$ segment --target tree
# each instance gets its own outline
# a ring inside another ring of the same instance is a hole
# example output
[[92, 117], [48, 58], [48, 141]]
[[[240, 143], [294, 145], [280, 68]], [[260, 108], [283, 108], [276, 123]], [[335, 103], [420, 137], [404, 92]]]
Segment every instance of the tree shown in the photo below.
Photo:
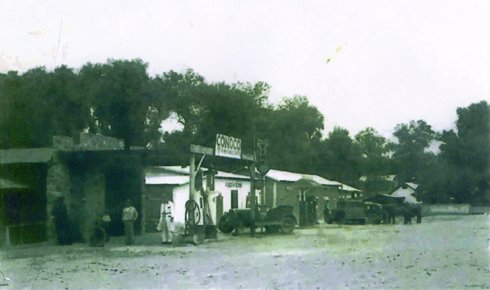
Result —
[[359, 167], [361, 156], [361, 152], [359, 147], [350, 137], [348, 130], [336, 126], [333, 131], [329, 133], [328, 137], [322, 144], [322, 148], [320, 152], [319, 161], [322, 162], [322, 168], [318, 171], [329, 178], [353, 185], [359, 179], [360, 175]]
[[441, 138], [442, 144], [440, 148], [442, 160], [447, 164], [448, 170], [448, 182], [451, 186], [447, 189], [450, 195], [458, 202], [465, 202], [477, 204], [490, 204], [490, 187], [489, 185], [490, 177], [490, 107], [486, 100], [473, 104], [466, 108], [457, 108], [458, 119], [456, 123], [457, 127], [457, 132], [452, 130], [444, 131]]
[[197, 144], [214, 147], [215, 138], [217, 133], [233, 136], [242, 139], [242, 144], [250, 150], [252, 149], [254, 137], [260, 130], [260, 124], [265, 122], [263, 117], [267, 100], [269, 86], [264, 83], [248, 84], [238, 83], [234, 84], [218, 83], [206, 83], [203, 77], [191, 70], [188, 70], [182, 74], [171, 71], [160, 76], [159, 80], [167, 92], [169, 103], [169, 109], [177, 114], [179, 122], [183, 125], [183, 131], [167, 134], [164, 138], [165, 146], [179, 149], [188, 150], [190, 144]]
[[256, 124], [259, 119], [256, 117], [260, 115], [260, 103], [256, 100], [255, 96], [252, 92], [246, 85], [240, 84], [228, 85], [224, 83], [215, 83], [207, 86], [203, 92], [201, 99], [202, 100], [201, 107], [203, 112], [201, 121], [198, 125], [198, 130], [195, 137], [204, 144], [210, 144], [214, 145], [216, 133], [220, 133], [241, 138], [244, 146], [245, 145], [252, 149], [254, 138], [257, 134], [258, 129]]
[[355, 137], [357, 143], [361, 154], [361, 161], [360, 168], [363, 175], [369, 175], [371, 176], [388, 174], [390, 171], [388, 154], [389, 150], [388, 141], [373, 128], [366, 128], [358, 133]]
[[388, 141], [373, 128], [366, 128], [358, 133], [355, 137], [355, 139], [359, 147], [360, 153], [359, 168], [360, 174], [366, 178], [360, 185], [367, 194], [371, 194], [383, 192], [391, 188], [391, 184], [383, 177], [391, 173], [390, 159], [388, 155], [389, 151]]
[[433, 154], [429, 153], [429, 145], [433, 142], [437, 135], [427, 123], [421, 119], [417, 121], [412, 121], [408, 124], [400, 124], [396, 126], [394, 135], [397, 139], [397, 142], [392, 143], [393, 157], [395, 170], [397, 177], [400, 182], [414, 181], [420, 183], [422, 179], [422, 175], [425, 171], [429, 170], [428, 165], [429, 160]]
[[146, 146], [148, 141], [145, 137], [145, 126], [147, 123], [148, 111], [152, 104], [153, 98], [151, 94], [149, 78], [147, 71], [147, 64], [138, 59], [129, 61], [123, 60], [110, 60], [104, 64], [93, 64], [89, 63], [83, 66], [79, 74], [83, 88], [90, 100], [92, 112], [92, 119], [90, 131], [94, 133], [98, 133], [123, 139], [127, 150], [132, 145]]
[[44, 67], [32, 69], [20, 76], [15, 72], [10, 72], [0, 78], [0, 97], [2, 104], [2, 113], [0, 119], [1, 148], [21, 147], [37, 147], [50, 146], [52, 135], [61, 135], [74, 136], [88, 126], [89, 110], [88, 104], [78, 88], [77, 76], [72, 69], [65, 66], [57, 67], [53, 72], [47, 72]]
[[320, 142], [324, 119], [323, 116], [316, 107], [310, 105], [305, 96], [296, 96], [291, 98], [285, 98], [276, 110], [270, 112], [269, 117], [270, 118], [269, 125], [262, 130], [262, 134], [268, 136], [270, 151], [274, 153], [270, 155], [271, 166], [282, 169], [301, 172], [313, 172], [317, 157], [314, 146]]

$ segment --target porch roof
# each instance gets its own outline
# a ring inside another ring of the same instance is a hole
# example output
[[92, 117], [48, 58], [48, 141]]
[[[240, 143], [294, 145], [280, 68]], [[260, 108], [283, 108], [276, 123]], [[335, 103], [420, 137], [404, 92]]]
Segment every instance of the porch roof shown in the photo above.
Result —
[[296, 182], [314, 184], [318, 185], [335, 186], [340, 186], [342, 183], [336, 181], [332, 181], [324, 178], [317, 175], [303, 174], [285, 171], [276, 170], [272, 168], [265, 176], [269, 178], [278, 181], [283, 181]]
[[52, 159], [53, 153], [53, 148], [30, 148], [28, 149], [14, 149], [0, 150], [0, 164], [8, 164], [29, 163], [45, 163]]
[[174, 176], [176, 175], [172, 176], [145, 176], [145, 183], [149, 185], [163, 184], [174, 185], [182, 185], [188, 183], [189, 183], [189, 177], [184, 175]]
[[351, 192], [360, 192], [362, 191], [358, 189], [350, 186], [349, 185], [341, 184], [342, 185], [338, 188], [341, 190]]
[[[146, 184], [174, 184], [181, 185], [185, 184], [189, 182], [189, 167], [173, 166], [156, 166], [154, 167], [150, 167], [145, 170], [145, 176]], [[222, 171], [218, 171], [214, 178], [221, 179], [234, 179], [247, 180], [250, 178], [248, 176], [235, 174]], [[205, 170], [207, 168], [201, 168]]]
[[0, 189], [24, 189], [29, 187], [27, 186], [13, 181], [5, 178], [0, 178]]

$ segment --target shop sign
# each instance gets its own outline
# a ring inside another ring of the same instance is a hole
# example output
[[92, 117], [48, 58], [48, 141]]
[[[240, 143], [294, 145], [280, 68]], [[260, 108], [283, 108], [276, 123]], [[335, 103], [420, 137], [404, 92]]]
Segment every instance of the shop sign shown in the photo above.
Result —
[[219, 156], [232, 158], [239, 159], [241, 158], [241, 139], [219, 134], [217, 134], [216, 137], [215, 152], [215, 156]]
[[242, 182], [236, 181], [229, 181], [225, 183], [226, 187], [231, 188], [241, 188], [242, 186]]

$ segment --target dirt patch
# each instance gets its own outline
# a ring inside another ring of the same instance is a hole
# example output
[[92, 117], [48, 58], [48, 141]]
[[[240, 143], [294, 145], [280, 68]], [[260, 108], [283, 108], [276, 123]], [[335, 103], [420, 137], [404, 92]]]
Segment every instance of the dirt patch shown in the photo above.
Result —
[[490, 250], [488, 242], [490, 238], [490, 218], [487, 214], [478, 216], [432, 217], [425, 219], [421, 225], [388, 225], [340, 226], [323, 224], [307, 229], [297, 229], [293, 235], [260, 235], [251, 239], [245, 231], [236, 237], [220, 235], [218, 241], [209, 241], [200, 246], [186, 245], [176, 247], [158, 244], [158, 235], [152, 234], [138, 237], [136, 246], [124, 246], [121, 238], [113, 238], [105, 248], [90, 248], [82, 244], [60, 247], [46, 244], [5, 250], [1, 251], [1, 269], [12, 281], [7, 289], [219, 289], [334, 289], [343, 288], [366, 289], [394, 289], [398, 288], [431, 289], [486, 289], [490, 288]]

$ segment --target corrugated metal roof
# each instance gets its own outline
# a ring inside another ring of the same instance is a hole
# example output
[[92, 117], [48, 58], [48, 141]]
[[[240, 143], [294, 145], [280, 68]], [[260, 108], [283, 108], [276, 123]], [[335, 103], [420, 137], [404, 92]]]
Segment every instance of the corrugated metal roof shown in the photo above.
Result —
[[361, 192], [361, 190], [355, 188], [348, 185], [342, 184], [341, 184], [339, 188], [340, 190], [352, 192]]
[[297, 182], [301, 180], [307, 182], [311, 182], [323, 185], [341, 185], [341, 183], [336, 181], [332, 181], [316, 175], [304, 174], [297, 173], [277, 170], [272, 169], [266, 174], [266, 178], [267, 177], [277, 181], [284, 181]]
[[6, 164], [27, 163], [45, 163], [51, 159], [53, 154], [53, 148], [32, 148], [30, 149], [16, 149], [0, 150], [0, 164]]
[[302, 178], [303, 179], [310, 180], [317, 183], [321, 185], [330, 186], [338, 186], [342, 185], [341, 183], [336, 181], [332, 181], [316, 175], [310, 175], [304, 174]]
[[187, 167], [175, 166], [156, 166], [148, 168], [149, 171], [161, 172], [164, 171], [181, 174], [184, 175], [188, 175], [190, 171], [188, 165]]
[[295, 182], [301, 179], [303, 176], [302, 174], [272, 169], [266, 174], [266, 177], [270, 178], [277, 181], [286, 181]]
[[[397, 175], [377, 175], [379, 176], [375, 176], [375, 178], [384, 179], [382, 180], [393, 182], [395, 180], [396, 176]], [[360, 181], [365, 182], [367, 181], [368, 177], [366, 176], [361, 176], [359, 179]]]
[[[189, 167], [173, 166], [158, 166], [156, 167], [150, 167], [145, 170], [145, 176], [146, 184], [184, 184], [189, 182]], [[228, 179], [236, 179], [247, 180], [250, 178], [248, 176], [235, 174], [221, 171], [218, 171], [215, 178]], [[202, 168], [203, 170], [207, 170], [206, 168]]]
[[414, 189], [410, 188], [403, 188], [401, 187], [397, 189], [391, 194], [391, 196], [398, 197], [403, 197], [405, 203], [415, 204], [420, 203], [413, 195], [413, 193], [415, 193]]
[[414, 183], [408, 182], [404, 183], [411, 188], [415, 190], [419, 185]]
[[145, 176], [145, 183], [150, 185], [155, 184], [161, 184], [178, 185], [182, 185], [188, 183], [189, 183], [189, 177], [184, 175], [180, 175], [182, 176]]
[[[189, 166], [184, 167], [180, 166], [154, 166], [156, 167], [151, 167], [150, 170], [161, 171], [173, 172], [175, 173], [189, 175], [190, 170]], [[248, 179], [251, 177], [244, 175], [238, 174], [221, 171], [218, 170], [216, 177], [221, 178], [227, 178], [244, 179]], [[205, 167], [201, 167], [202, 170], [207, 170], [209, 169]]]
[[15, 182], [8, 179], [2, 178], [0, 178], [0, 189], [21, 189], [28, 188], [28, 186], [26, 185]]
[[[272, 169], [266, 174], [267, 177], [276, 181], [283, 181], [303, 183], [309, 186], [337, 186], [342, 187], [341, 190], [348, 191], [360, 191], [360, 190], [336, 181], [332, 181], [316, 175], [304, 174], [297, 173]], [[150, 184], [182, 184], [188, 182], [189, 167], [173, 166], [158, 166], [147, 168], [145, 171], [146, 183], [153, 182], [159, 182]], [[215, 178], [223, 178], [248, 180], [249, 176], [219, 171], [218, 172]], [[187, 182], [178, 183], [182, 180], [181, 177], [185, 178]], [[201, 169], [206, 170], [206, 167]]]
[[216, 177], [221, 178], [239, 179], [246, 179], [246, 180], [250, 179], [250, 177], [245, 175], [239, 175], [237, 174], [220, 171], [219, 170], [216, 176]]

